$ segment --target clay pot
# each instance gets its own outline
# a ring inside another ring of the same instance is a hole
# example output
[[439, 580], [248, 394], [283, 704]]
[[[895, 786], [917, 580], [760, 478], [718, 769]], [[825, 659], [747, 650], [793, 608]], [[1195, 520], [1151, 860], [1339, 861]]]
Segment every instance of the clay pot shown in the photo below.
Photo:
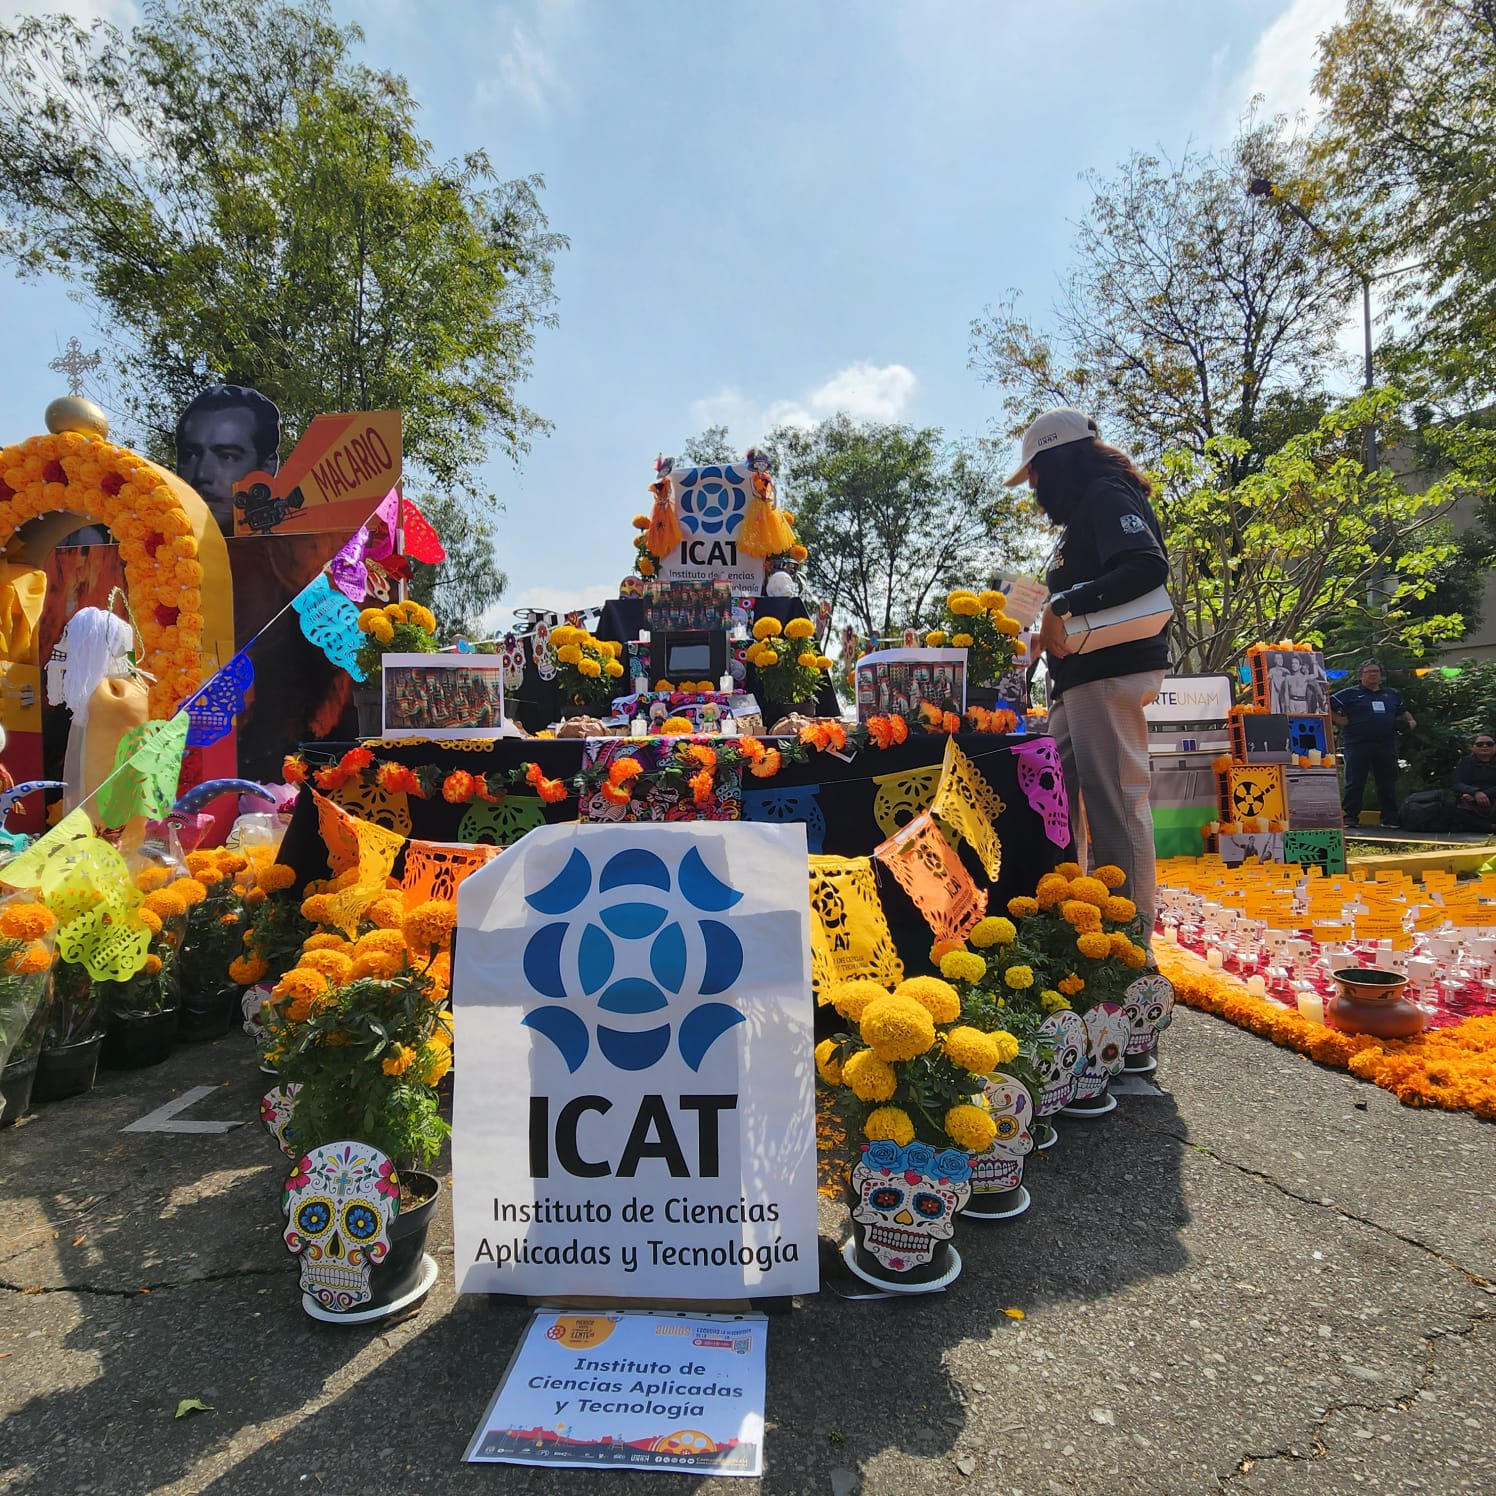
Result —
[[1331, 973], [1339, 990], [1326, 1006], [1325, 1016], [1327, 1025], [1343, 1032], [1363, 1034], [1392, 1039], [1405, 1038], [1424, 1031], [1427, 1015], [1404, 994], [1409, 978], [1397, 972], [1375, 968], [1344, 968]]

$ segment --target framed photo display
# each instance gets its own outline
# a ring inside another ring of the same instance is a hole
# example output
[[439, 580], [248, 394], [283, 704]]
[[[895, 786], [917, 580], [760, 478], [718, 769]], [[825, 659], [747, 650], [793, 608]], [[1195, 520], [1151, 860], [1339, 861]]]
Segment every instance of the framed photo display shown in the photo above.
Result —
[[507, 736], [501, 656], [472, 654], [392, 653], [383, 656], [381, 674], [383, 695], [381, 725], [384, 737], [412, 736], [453, 740]]

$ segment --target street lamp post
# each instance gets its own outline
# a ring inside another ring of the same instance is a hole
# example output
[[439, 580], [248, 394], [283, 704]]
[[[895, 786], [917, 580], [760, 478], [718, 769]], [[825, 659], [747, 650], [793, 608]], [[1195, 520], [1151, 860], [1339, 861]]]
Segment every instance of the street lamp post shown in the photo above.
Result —
[[[1306, 225], [1340, 263], [1359, 279], [1362, 293], [1364, 359], [1363, 364], [1363, 389], [1369, 392], [1374, 386], [1371, 296], [1372, 275], [1356, 266], [1346, 264], [1339, 244], [1293, 200], [1279, 194], [1276, 184], [1270, 178], [1254, 177], [1248, 183], [1247, 194], [1252, 197], [1266, 198], [1285, 208]], [[1366, 429], [1363, 462], [1367, 472], [1375, 472], [1379, 465], [1378, 439], [1374, 423], [1369, 423]]]

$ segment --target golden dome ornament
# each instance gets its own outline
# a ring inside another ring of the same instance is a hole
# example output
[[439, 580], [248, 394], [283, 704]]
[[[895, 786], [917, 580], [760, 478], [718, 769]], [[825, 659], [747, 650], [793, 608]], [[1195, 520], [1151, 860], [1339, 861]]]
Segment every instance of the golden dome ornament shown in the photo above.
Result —
[[54, 435], [71, 431], [107, 440], [109, 428], [108, 417], [101, 407], [86, 398], [75, 394], [54, 399], [46, 408], [45, 421], [48, 431]]

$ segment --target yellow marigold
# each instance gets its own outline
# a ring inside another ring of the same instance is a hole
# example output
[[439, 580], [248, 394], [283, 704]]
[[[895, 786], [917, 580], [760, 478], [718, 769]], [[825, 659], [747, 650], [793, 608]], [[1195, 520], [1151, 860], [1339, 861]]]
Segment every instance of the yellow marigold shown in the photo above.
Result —
[[256, 907], [266, 902], [268, 896], [264, 890], [256, 887], [248, 890], [244, 895], [245, 904], [252, 907]]
[[753, 633], [755, 639], [762, 640], [778, 636], [784, 631], [783, 626], [777, 618], [767, 615], [758, 619], [754, 624]]
[[207, 897], [207, 889], [201, 881], [191, 877], [177, 879], [171, 886], [172, 890], [183, 898], [189, 908], [205, 901]]
[[143, 905], [163, 920], [182, 916], [187, 910], [186, 900], [172, 887], [163, 887], [146, 894]]
[[981, 1075], [991, 1072], [998, 1063], [998, 1048], [989, 1035], [970, 1025], [962, 1025], [952, 1029], [945, 1035], [944, 1044], [947, 1057], [959, 1068]]
[[1020, 1047], [1018, 1039], [1007, 1030], [995, 1030], [989, 1035], [997, 1049], [997, 1067], [1008, 1064], [1018, 1057]]
[[1105, 884], [1099, 879], [1082, 876], [1071, 881], [1069, 892], [1070, 898], [1091, 904], [1100, 910], [1109, 896], [1109, 892]]
[[937, 629], [928, 632], [925, 637], [926, 645], [931, 648], [940, 648], [946, 645], [948, 638], [947, 632]]
[[1075, 996], [1085, 988], [1085, 980], [1073, 972], [1068, 974], [1057, 983], [1059, 991], [1066, 996]]
[[269, 892], [276, 892], [292, 887], [296, 881], [296, 872], [291, 866], [278, 863], [273, 863], [257, 872], [256, 879], [258, 886]]
[[796, 663], [803, 668], [808, 669], [818, 668], [820, 658], [814, 650], [808, 650], [798, 655]]
[[670, 716], [659, 728], [660, 735], [669, 736], [678, 736], [689, 735], [695, 732], [695, 727], [689, 718], [681, 716]]
[[55, 915], [42, 903], [28, 901], [19, 901], [8, 904], [0, 912], [0, 935], [8, 939], [27, 941], [39, 939], [56, 925]]
[[846, 979], [827, 988], [824, 1000], [834, 1007], [839, 1014], [851, 1022], [859, 1021], [865, 1009], [872, 1001], [889, 996], [888, 989], [869, 979]]
[[981, 949], [986, 949], [996, 945], [1005, 945], [1013, 943], [1016, 939], [1017, 933], [1016, 928], [1010, 920], [1001, 916], [987, 916], [980, 920], [973, 928], [968, 937], [971, 943]]
[[935, 1023], [951, 1023], [960, 1015], [960, 997], [954, 988], [943, 979], [927, 976], [916, 976], [900, 982], [894, 990], [894, 996], [911, 999], [927, 1010]]
[[1071, 1009], [1071, 1003], [1060, 993], [1052, 989], [1044, 989], [1040, 995], [1041, 1008], [1047, 1013]]
[[398, 930], [380, 928], [359, 937], [355, 944], [353, 952], [355, 957], [377, 952], [403, 958], [407, 949], [404, 934]]
[[318, 893], [304, 899], [301, 906], [301, 913], [307, 919], [317, 924], [332, 923], [335, 913], [330, 895]]
[[428, 1085], [435, 1085], [451, 1070], [453, 1062], [452, 1052], [449, 1047], [439, 1044], [428, 1045], [422, 1065], [420, 1075], [422, 1082]]
[[397, 893], [388, 893], [376, 899], [365, 912], [364, 917], [382, 930], [398, 931], [405, 917], [405, 907], [402, 897]]
[[298, 964], [300, 968], [313, 970], [326, 977], [330, 985], [339, 986], [349, 981], [354, 958], [342, 952], [330, 949], [321, 949], [304, 953]]
[[880, 1059], [895, 1061], [911, 1059], [928, 1051], [934, 1044], [936, 1035], [932, 1015], [925, 1007], [905, 996], [885, 995], [864, 1008], [859, 1025], [862, 1036]]
[[1006, 612], [1006, 599], [1004, 593], [991, 589], [981, 591], [978, 595], [978, 601], [984, 611], [993, 612]]
[[400, 1076], [406, 1073], [417, 1058], [417, 1051], [409, 1046], [402, 1045], [382, 1061], [383, 1074], [390, 1076]]
[[1121, 868], [1115, 865], [1107, 864], [1094, 869], [1093, 876], [1111, 891], [1124, 885], [1126, 881], [1126, 874]]
[[394, 977], [400, 970], [402, 963], [401, 958], [379, 951], [371, 951], [353, 959], [349, 978], [356, 981], [365, 978], [374, 978], [384, 980]]
[[136, 886], [143, 892], [150, 892], [165, 887], [172, 879], [174, 871], [170, 868], [156, 866], [147, 866], [140, 869], [135, 876]]
[[956, 596], [955, 601], [948, 600], [949, 611], [956, 617], [974, 617], [984, 611], [979, 601], [975, 595], [968, 593]]
[[1009, 914], [1015, 918], [1026, 918], [1037, 914], [1039, 906], [1036, 899], [1024, 896], [1018, 896], [1009, 900], [1007, 906]]
[[980, 982], [986, 975], [987, 966], [984, 959], [972, 952], [957, 949], [944, 955], [939, 963], [942, 976], [948, 980], [965, 982], [974, 984]]
[[1134, 944], [1126, 951], [1120, 954], [1124, 965], [1131, 969], [1138, 970], [1142, 969], [1147, 963], [1147, 952], [1145, 948]]
[[1134, 902], [1120, 895], [1112, 895], [1106, 899], [1101, 908], [1102, 914], [1108, 919], [1121, 923], [1127, 923], [1136, 917], [1137, 907]]
[[302, 946], [303, 952], [325, 951], [346, 952], [351, 948], [350, 943], [343, 936], [329, 932], [319, 932], [307, 937]]
[[1082, 870], [1079, 864], [1073, 861], [1065, 861], [1058, 864], [1052, 872], [1056, 875], [1068, 880], [1082, 876]]
[[901, 1107], [885, 1106], [871, 1111], [865, 1120], [863, 1128], [864, 1137], [870, 1141], [891, 1141], [902, 1147], [914, 1140], [914, 1127], [908, 1115]]
[[251, 986], [260, 981], [268, 974], [268, 964], [261, 958], [249, 956], [241, 956], [229, 963], [228, 975], [235, 984], [243, 986]]
[[1004, 981], [1007, 987], [1016, 991], [1022, 991], [1030, 988], [1034, 985], [1035, 979], [1032, 969], [1029, 965], [1020, 964], [1008, 968], [1004, 974]]
[[1115, 931], [1109, 933], [1108, 937], [1112, 954], [1120, 956], [1132, 948], [1132, 942], [1124, 932]]
[[970, 648], [974, 642], [973, 636], [969, 633], [962, 632], [952, 635], [950, 642], [952, 647], [959, 648]]
[[1076, 946], [1080, 954], [1091, 959], [1103, 959], [1111, 953], [1111, 944], [1106, 934], [1098, 932], [1086, 932], [1077, 937]]
[[1101, 927], [1101, 913], [1095, 905], [1076, 899], [1067, 899], [1060, 906], [1061, 916], [1079, 932], [1099, 931]]
[[861, 1100], [869, 1102], [887, 1101], [893, 1097], [897, 1086], [897, 1075], [891, 1064], [879, 1058], [870, 1050], [859, 1050], [846, 1059], [841, 1070], [843, 1083]]
[[1041, 877], [1035, 890], [1035, 898], [1039, 908], [1048, 910], [1057, 909], [1063, 901], [1070, 897], [1070, 880], [1057, 873], [1050, 873]]
[[582, 660], [581, 647], [574, 643], [568, 643], [560, 646], [556, 651], [557, 660], [561, 663], [579, 667]]
[[293, 999], [302, 998], [308, 1000], [327, 991], [328, 985], [327, 979], [319, 972], [308, 968], [297, 967], [285, 973], [271, 990], [276, 999]]
[[792, 640], [803, 640], [812, 637], [815, 631], [814, 624], [808, 617], [800, 617], [789, 620], [784, 626], [783, 633]]
[[955, 1144], [970, 1153], [984, 1153], [989, 1149], [996, 1134], [996, 1125], [989, 1113], [983, 1108], [969, 1103], [963, 1103], [948, 1109], [944, 1119], [945, 1130]]
[[451, 900], [428, 900], [419, 904], [407, 914], [400, 927], [407, 944], [412, 950], [422, 950], [445, 944], [456, 925], [456, 906]]
[[218, 869], [218, 857], [216, 849], [200, 849], [186, 853], [185, 864], [189, 872], [196, 877], [200, 877], [206, 871]]
[[817, 1044], [814, 1053], [818, 1073], [827, 1084], [835, 1086], [842, 1084], [843, 1072], [841, 1064], [837, 1057], [838, 1044], [828, 1037]]

